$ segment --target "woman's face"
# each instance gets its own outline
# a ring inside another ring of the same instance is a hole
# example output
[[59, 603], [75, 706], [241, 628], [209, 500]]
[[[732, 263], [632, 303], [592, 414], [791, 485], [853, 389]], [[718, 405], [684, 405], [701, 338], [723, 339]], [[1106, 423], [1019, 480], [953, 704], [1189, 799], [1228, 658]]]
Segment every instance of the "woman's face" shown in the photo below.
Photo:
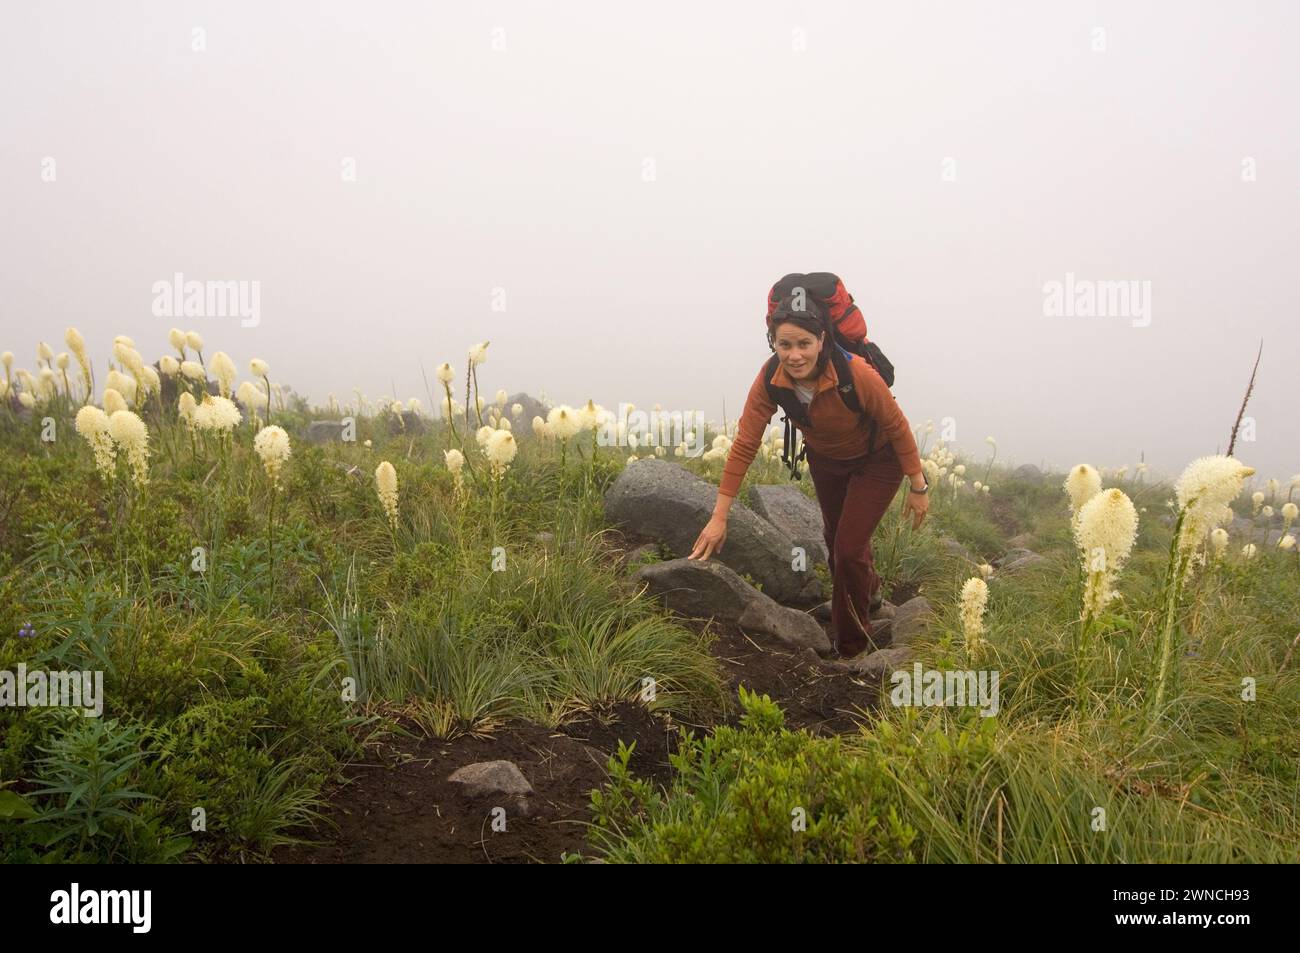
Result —
[[785, 323], [777, 327], [774, 341], [775, 351], [782, 365], [791, 377], [801, 381], [810, 377], [815, 373], [817, 362], [821, 351], [824, 334], [816, 335], [793, 323]]

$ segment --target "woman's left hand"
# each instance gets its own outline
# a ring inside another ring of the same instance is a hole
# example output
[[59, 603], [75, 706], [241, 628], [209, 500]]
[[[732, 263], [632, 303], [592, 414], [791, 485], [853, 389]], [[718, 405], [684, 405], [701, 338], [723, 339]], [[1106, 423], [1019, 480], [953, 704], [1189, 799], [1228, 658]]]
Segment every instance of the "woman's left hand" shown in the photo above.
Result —
[[909, 486], [903, 512], [904, 520], [910, 513], [913, 517], [912, 530], [919, 529], [928, 513], [929, 499], [929, 493], [920, 494], [912, 492]]

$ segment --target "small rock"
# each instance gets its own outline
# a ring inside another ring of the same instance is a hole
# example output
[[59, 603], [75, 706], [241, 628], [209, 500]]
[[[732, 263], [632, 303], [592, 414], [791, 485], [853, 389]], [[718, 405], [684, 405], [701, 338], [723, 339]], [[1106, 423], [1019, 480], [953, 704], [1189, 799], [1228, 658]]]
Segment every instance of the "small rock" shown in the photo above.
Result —
[[1009, 574], [1047, 563], [1046, 558], [1039, 554], [1031, 552], [1026, 552], [1014, 559], [1008, 560], [1004, 557], [1004, 561], [998, 568], [999, 574]]
[[911, 661], [912, 655], [911, 649], [906, 646], [895, 646], [878, 650], [849, 662], [840, 663], [837, 667], [841, 667], [850, 672], [883, 682], [891, 676], [894, 670]]
[[958, 541], [949, 537], [939, 537], [939, 544], [942, 549], [950, 555], [955, 556], [971, 563], [977, 563], [978, 561], [972, 553], [962, 544]]
[[452, 782], [462, 784], [466, 795], [472, 797], [500, 794], [522, 797], [532, 794], [533, 789], [518, 767], [512, 762], [503, 760], [470, 764], [458, 769], [446, 779]]
[[1039, 479], [1043, 476], [1042, 471], [1036, 466], [1032, 464], [1023, 464], [1015, 469], [1010, 476], [1016, 479], [1034, 480]]

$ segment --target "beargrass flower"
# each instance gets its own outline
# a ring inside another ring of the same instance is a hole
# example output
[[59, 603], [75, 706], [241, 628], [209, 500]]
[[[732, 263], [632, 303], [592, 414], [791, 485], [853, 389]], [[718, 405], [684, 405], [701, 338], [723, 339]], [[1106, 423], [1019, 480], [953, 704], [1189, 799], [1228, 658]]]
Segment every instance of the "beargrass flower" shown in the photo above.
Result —
[[1217, 527], [1209, 534], [1209, 538], [1213, 555], [1216, 561], [1222, 558], [1225, 553], [1229, 541], [1229, 537], [1227, 531], [1221, 527]]
[[561, 440], [568, 440], [580, 431], [581, 422], [576, 412], [566, 405], [561, 405], [552, 409], [548, 414], [547, 421], [552, 435]]
[[197, 406], [197, 403], [192, 393], [188, 391], [182, 391], [178, 399], [178, 416], [190, 426], [194, 426], [194, 417]]
[[235, 379], [237, 375], [237, 371], [233, 361], [224, 351], [218, 351], [213, 354], [210, 363], [213, 374], [217, 381], [220, 395], [227, 398], [231, 396]]
[[99, 408], [92, 405], [86, 405], [79, 410], [75, 419], [75, 429], [91, 446], [97, 471], [107, 480], [113, 478], [115, 467], [115, 449], [110, 430], [110, 420], [108, 414]]
[[463, 477], [464, 457], [463, 453], [458, 449], [443, 450], [446, 466], [453, 476], [455, 493], [458, 498], [464, 491]]
[[512, 433], [507, 430], [494, 430], [488, 438], [483, 447], [483, 451], [489, 462], [493, 479], [498, 481], [504, 474], [517, 454], [517, 444]]
[[168, 334], [169, 344], [178, 351], [181, 360], [185, 360], [185, 351], [187, 343], [186, 333], [177, 328], [171, 328]]
[[396, 472], [392, 464], [387, 461], [382, 461], [375, 470], [376, 490], [382, 506], [393, 529], [396, 530], [398, 511], [398, 485]]
[[278, 487], [282, 468], [291, 455], [291, 447], [288, 435], [280, 426], [270, 425], [261, 429], [254, 438], [253, 448], [261, 460], [268, 476], [274, 487]]
[[115, 370], [109, 370], [106, 380], [106, 389], [111, 389], [115, 391], [129, 404], [135, 402], [138, 386], [136, 379]]
[[103, 404], [105, 412], [110, 415], [118, 411], [129, 409], [128, 408], [127, 402], [119, 392], [115, 389], [109, 387], [104, 390]]
[[988, 597], [988, 586], [984, 579], [979, 577], [971, 577], [963, 585], [960, 598], [960, 614], [968, 655], [973, 658], [978, 655], [983, 644], [983, 619]]
[[1253, 543], [1248, 543], [1243, 546], [1242, 553], [1243, 557], [1247, 560], [1250, 560], [1254, 558], [1257, 552], [1257, 546]]
[[242, 415], [236, 405], [226, 397], [220, 396], [204, 395], [203, 401], [194, 408], [192, 419], [195, 427], [201, 430], [222, 433], [230, 433], [238, 426], [242, 419]]
[[1094, 496], [1101, 491], [1101, 477], [1097, 470], [1088, 464], [1078, 464], [1070, 471], [1064, 483], [1064, 488], [1069, 498], [1072, 515], [1076, 516], [1084, 504]]
[[198, 362], [185, 360], [181, 363], [180, 368], [182, 375], [190, 380], [206, 382], [206, 373], [203, 367]]
[[109, 431], [117, 448], [124, 451], [136, 485], [142, 487], [148, 482], [148, 430], [143, 421], [134, 413], [128, 410], [118, 410], [109, 416]]
[[1129, 497], [1116, 487], [1095, 495], [1083, 505], [1074, 524], [1074, 533], [1087, 578], [1081, 615], [1083, 619], [1096, 618], [1107, 602], [1119, 595], [1114, 586], [1119, 572], [1132, 550], [1136, 537], [1138, 515]]
[[1175, 483], [1175, 494], [1182, 521], [1178, 542], [1178, 552], [1186, 562], [1184, 576], [1192, 570], [1190, 555], [1216, 526], [1230, 521], [1234, 517], [1229, 503], [1240, 494], [1244, 480], [1256, 471], [1252, 468], [1244, 465], [1234, 458], [1223, 456], [1208, 456], [1192, 461]]

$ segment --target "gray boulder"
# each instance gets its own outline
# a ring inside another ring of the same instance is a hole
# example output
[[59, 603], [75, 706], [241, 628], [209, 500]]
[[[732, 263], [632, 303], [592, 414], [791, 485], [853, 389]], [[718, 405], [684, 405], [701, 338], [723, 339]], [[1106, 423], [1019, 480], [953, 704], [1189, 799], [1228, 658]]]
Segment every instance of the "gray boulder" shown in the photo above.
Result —
[[[677, 464], [666, 460], [646, 459], [624, 469], [607, 492], [603, 503], [608, 521], [627, 528], [638, 535], [658, 540], [670, 552], [679, 558], [689, 555], [699, 534], [712, 515], [718, 488]], [[793, 540], [737, 500], [731, 507], [723, 550], [712, 557], [740, 574], [748, 574], [761, 585], [763, 593], [780, 602], [810, 601], [821, 597], [822, 586], [809, 561], [807, 570], [797, 571], [791, 568]]]
[[[506, 403], [504, 413], [510, 420], [516, 439], [533, 439], [532, 421], [535, 416], [540, 416], [545, 420], [551, 408], [549, 405], [523, 392], [519, 392], [509, 397]], [[516, 417], [510, 412], [515, 403], [521, 404], [522, 409], [520, 414]]]
[[824, 537], [824, 523], [820, 507], [817, 502], [795, 487], [788, 485], [757, 485], [750, 490], [750, 501], [753, 511], [791, 539], [794, 545], [804, 547], [808, 554], [809, 560], [824, 563], [829, 559]]
[[420, 435], [426, 432], [426, 419], [415, 412], [407, 410], [402, 412], [400, 416], [396, 414], [389, 414], [388, 431], [390, 435]]
[[809, 614], [781, 605], [752, 586], [726, 566], [711, 559], [707, 561], [680, 558], [641, 567], [632, 577], [636, 582], [643, 583], [672, 610], [686, 617], [732, 621], [748, 632], [769, 635], [795, 648], [811, 648], [820, 654], [828, 654], [831, 647], [825, 631]]
[[1023, 464], [1015, 469], [1010, 476], [1017, 479], [1032, 480], [1042, 479], [1043, 474], [1039, 467], [1032, 464]]
[[909, 645], [917, 634], [924, 632], [934, 619], [933, 609], [926, 598], [918, 596], [896, 607], [892, 621], [890, 648]]
[[317, 445], [340, 441], [343, 430], [343, 422], [336, 420], [318, 420], [311, 422], [308, 426], [306, 436], [308, 442]]

